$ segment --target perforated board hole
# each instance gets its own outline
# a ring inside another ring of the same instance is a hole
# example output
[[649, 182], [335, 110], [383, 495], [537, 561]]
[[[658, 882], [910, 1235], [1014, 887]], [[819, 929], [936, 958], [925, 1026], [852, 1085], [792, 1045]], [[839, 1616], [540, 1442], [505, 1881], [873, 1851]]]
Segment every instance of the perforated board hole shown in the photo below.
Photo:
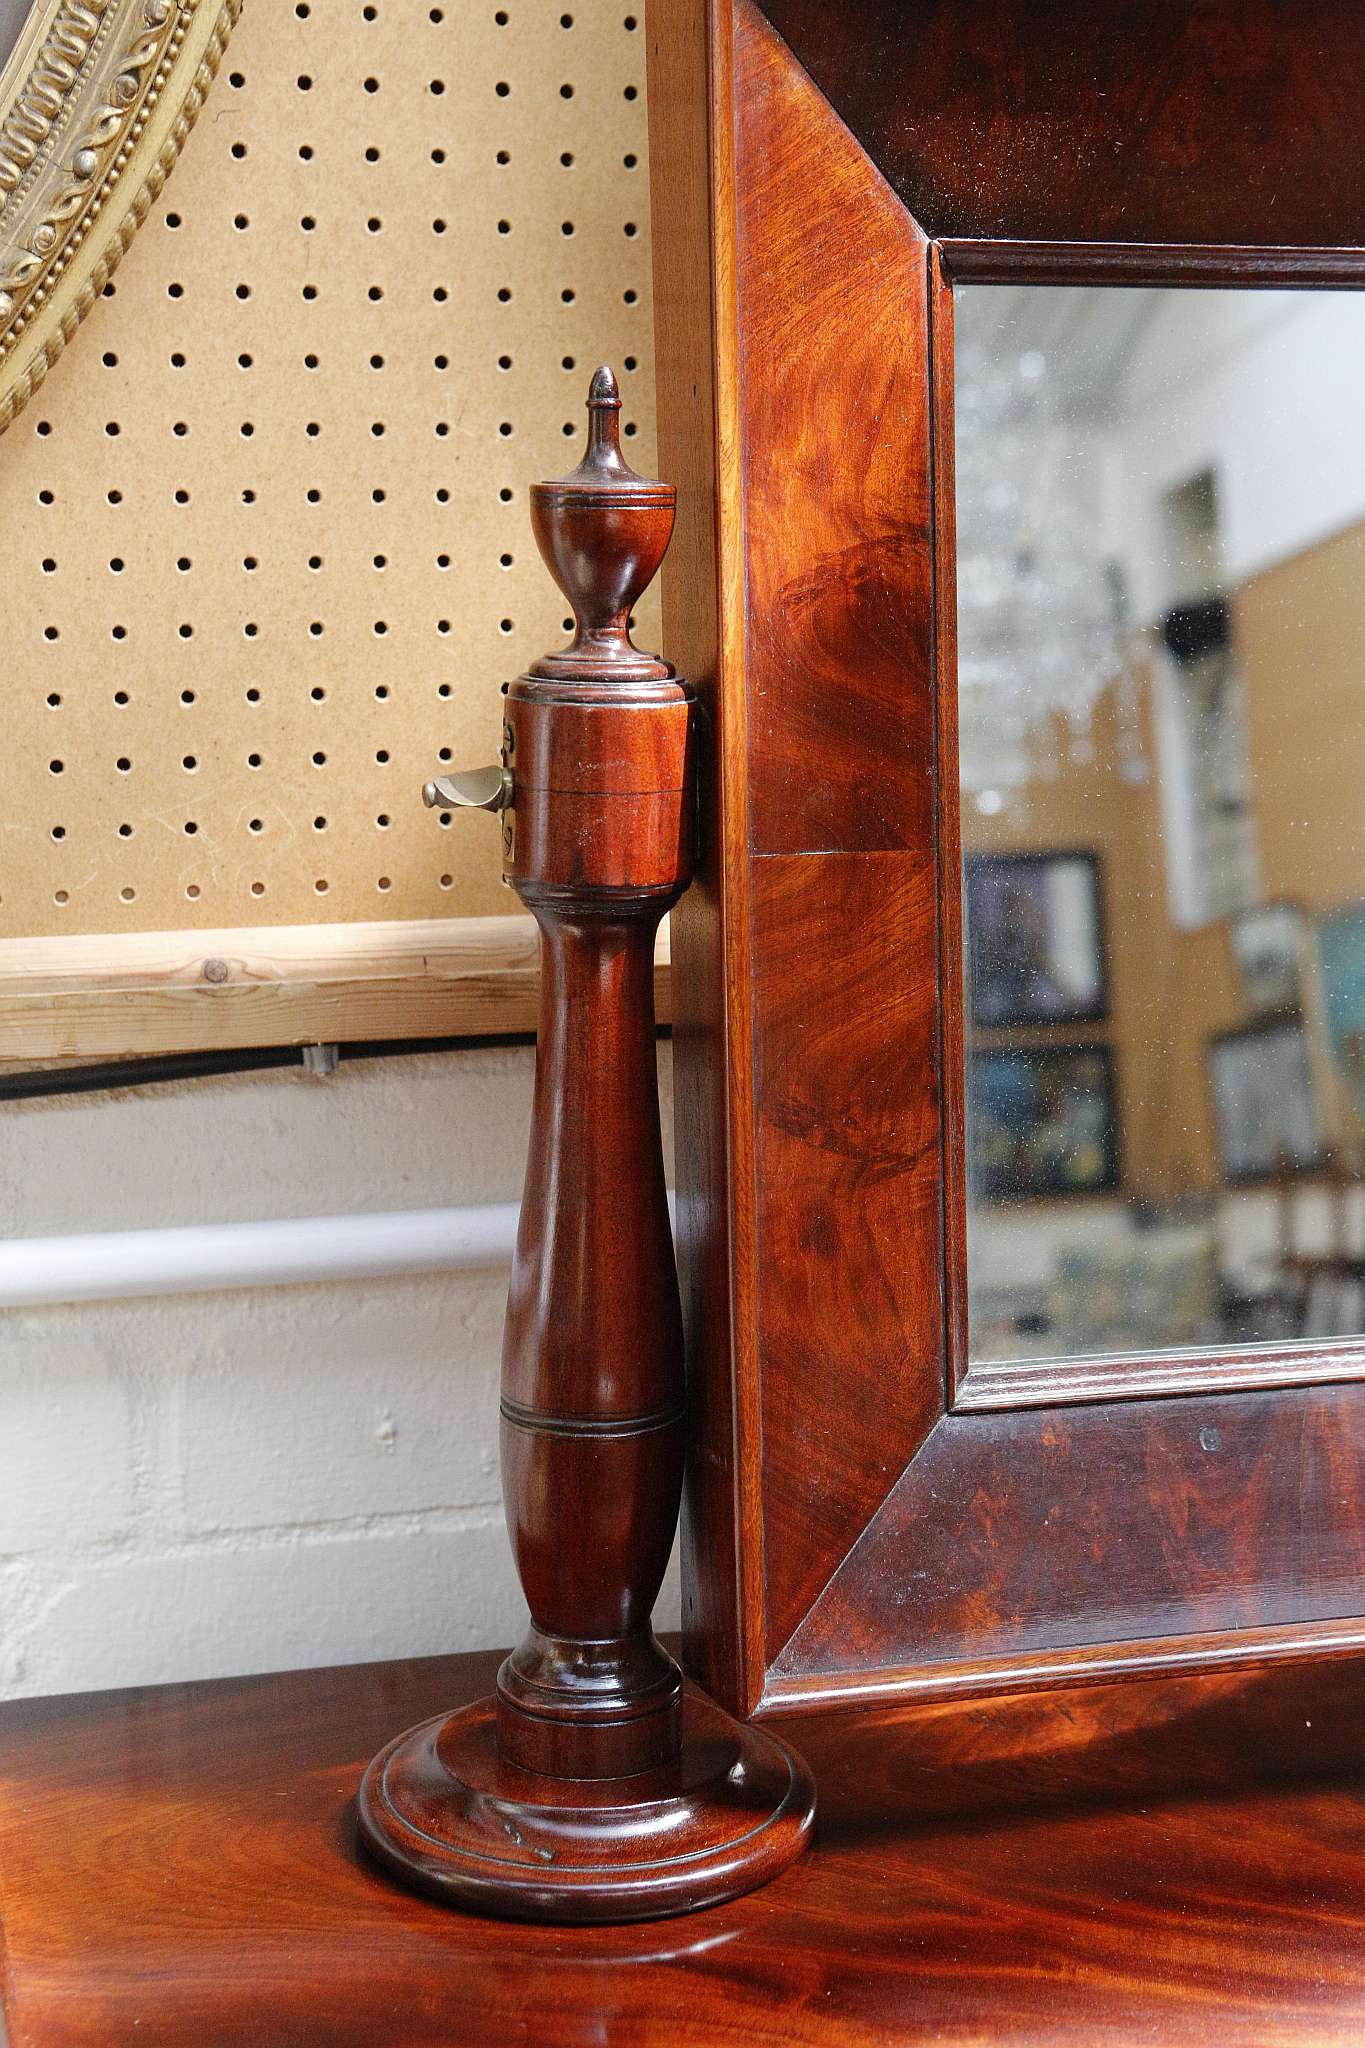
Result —
[[[128, 930], [507, 910], [494, 849], [417, 800], [433, 765], [486, 757], [500, 683], [558, 640], [557, 596], [524, 546], [524, 484], [572, 465], [584, 426], [578, 379], [598, 360], [631, 377], [632, 461], [650, 469], [642, 104], [635, 103], [641, 50], [611, 0], [581, 0], [547, 14], [438, 0], [415, 11], [291, 0], [281, 16], [244, 16], [212, 108], [100, 307], [88, 374], [58, 372], [10, 444], [6, 612], [14, 621], [6, 713], [20, 720], [17, 822], [33, 822], [6, 874], [0, 933], [40, 931], [63, 910], [63, 930]], [[307, 832], [328, 839], [326, 874], [297, 858]], [[490, 617], [485, 576], [493, 561], [511, 580]], [[81, 813], [53, 819], [49, 797], [70, 785]], [[164, 861], [168, 830], [195, 865]], [[547, 32], [566, 61], [546, 76]], [[385, 875], [365, 851], [383, 833]], [[60, 505], [61, 529], [32, 515]], [[452, 658], [421, 672], [428, 647]]]

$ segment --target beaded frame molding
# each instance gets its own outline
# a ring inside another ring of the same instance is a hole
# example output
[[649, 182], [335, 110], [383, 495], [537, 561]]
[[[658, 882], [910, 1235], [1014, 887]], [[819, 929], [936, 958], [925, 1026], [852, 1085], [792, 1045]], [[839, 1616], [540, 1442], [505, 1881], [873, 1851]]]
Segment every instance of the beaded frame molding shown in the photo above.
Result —
[[242, 0], [36, 0], [0, 77], [0, 433], [9, 426], [40, 384], [94, 303], [164, 184], [205, 99]]

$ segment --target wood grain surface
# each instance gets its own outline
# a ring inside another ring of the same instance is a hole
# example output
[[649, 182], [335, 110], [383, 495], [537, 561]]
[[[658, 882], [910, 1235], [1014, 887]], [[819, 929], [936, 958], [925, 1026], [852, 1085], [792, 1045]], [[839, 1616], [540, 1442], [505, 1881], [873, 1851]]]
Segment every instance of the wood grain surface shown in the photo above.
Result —
[[[756, 854], [930, 848], [933, 804], [928, 306], [926, 238], [753, 6], [736, 8], [734, 99], [736, 112], [737, 316], [742, 336], [741, 476], [746, 503], [760, 509], [746, 529], [746, 658], [752, 846]], [[817, 164], [821, 199], [812, 207], [810, 177]]]
[[946, 1416], [930, 1436], [785, 1651], [780, 1668], [787, 1675], [922, 1663], [928, 1679], [936, 1666], [1104, 1643], [1121, 1649], [1215, 1631], [1258, 1630], [1359, 1616], [1365, 1564], [1365, 1388], [1356, 1385]]
[[[681, 467], [680, 542], [664, 613], [702, 698], [703, 857], [697, 886], [676, 917], [682, 1012], [675, 1023], [680, 1211], [694, 1400], [689, 1657], [717, 1695], [743, 1711], [760, 1697], [764, 1668], [847, 1550], [846, 1524], [874, 1506], [938, 1409], [941, 1346], [934, 1336], [938, 1234], [922, 1158], [908, 1190], [899, 1176], [920, 1141], [899, 1136], [861, 1185], [879, 1187], [882, 1252], [893, 1217], [915, 1229], [896, 1277], [826, 1269], [836, 1186], [848, 1197], [852, 1126], [837, 1087], [844, 1027], [860, 1041], [859, 1061], [882, 1045], [880, 1011], [906, 1059], [863, 1135], [933, 1110], [937, 940], [930, 896], [934, 802], [929, 548], [930, 460], [925, 239], [754, 6], [670, 0], [651, 18], [656, 212], [670, 224], [657, 240], [662, 449]], [[822, 1504], [817, 1481], [833, 1431], [823, 1409], [831, 1378], [863, 1369], [866, 1339], [902, 1384], [864, 1408], [852, 1391], [843, 1481]], [[843, 914], [856, 993], [842, 1003], [824, 946], [829, 917]], [[858, 958], [878, 906], [890, 920], [873, 955], [895, 984], [882, 989]], [[794, 1375], [777, 1399], [762, 1398], [763, 1373], [777, 1346]], [[824, 1071], [802, 1088], [800, 1062], [817, 1044]]]
[[848, 1529], [870, 1521], [943, 1411], [939, 1140], [934, 1054], [937, 996], [931, 969], [934, 911], [931, 873], [915, 854], [830, 854], [768, 858], [756, 865], [754, 927], [758, 1324], [762, 1356], [776, 1368], [764, 1373], [761, 1451], [769, 1660], [775, 1658], [844, 1559]]
[[764, 1891], [663, 1928], [555, 1929], [481, 1921], [396, 1889], [357, 1853], [349, 1805], [364, 1761], [386, 1732], [486, 1691], [495, 1661], [482, 1655], [20, 1703], [0, 1708], [0, 1893], [12, 2048], [500, 2048], [546, 2039], [560, 2048], [907, 2048], [910, 2043], [1183, 2048], [1353, 2048], [1365, 2034], [1365, 1863], [1360, 1822], [1365, 1661], [877, 1711], [807, 1714], [776, 1722], [805, 1748], [820, 1777], [822, 1829], [813, 1853]]
[[1358, 169], [1357, 111], [1365, 94], [1365, 38], [1352, 0], [1204, 0], [1188, 7], [1146, 0], [928, 0], [908, 14], [901, 0], [764, 0], [768, 17], [916, 217], [934, 237], [1352, 245], [1365, 243], [1365, 190]]
[[659, 464], [678, 486], [677, 524], [662, 580], [665, 638], [698, 698], [698, 857], [694, 882], [671, 919], [680, 965], [675, 1013], [675, 1139], [678, 1242], [689, 1384], [690, 1440], [683, 1513], [684, 1627], [688, 1667], [714, 1696], [739, 1713], [749, 1712], [761, 1694], [764, 1672], [762, 1550], [756, 1461], [747, 1452], [759, 1428], [755, 1288], [749, 825], [744, 634], [745, 568], [740, 495], [740, 409], [734, 199], [733, 45], [729, 0], [661, 0], [648, 17], [652, 206], [669, 225], [655, 273], [656, 371], [662, 394]]

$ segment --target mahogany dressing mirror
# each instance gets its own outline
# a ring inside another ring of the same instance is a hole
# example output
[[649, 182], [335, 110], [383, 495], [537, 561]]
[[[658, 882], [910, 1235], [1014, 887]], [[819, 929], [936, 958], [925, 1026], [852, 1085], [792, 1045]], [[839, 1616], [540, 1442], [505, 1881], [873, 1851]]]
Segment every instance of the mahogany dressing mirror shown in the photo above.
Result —
[[1365, 21], [1343, 4], [1095, 7], [879, 1], [711, 0], [703, 10], [659, 0], [650, 18], [660, 462], [682, 483], [665, 637], [702, 695], [703, 858], [674, 921], [680, 1249], [696, 1416], [687, 1523], [688, 1657], [713, 1691], [735, 1706], [896, 1697], [1339, 1652], [1365, 1643], [1365, 1403], [1359, 1162], [1365, 637], [1359, 571], [1365, 464], [1358, 382], [1365, 274], [1365, 185], [1352, 140], [1365, 74]]

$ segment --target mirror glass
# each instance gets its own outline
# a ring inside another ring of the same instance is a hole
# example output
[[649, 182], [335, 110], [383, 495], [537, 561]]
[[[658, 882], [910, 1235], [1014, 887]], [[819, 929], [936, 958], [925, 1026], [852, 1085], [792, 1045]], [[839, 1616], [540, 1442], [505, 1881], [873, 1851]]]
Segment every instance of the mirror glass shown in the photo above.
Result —
[[1365, 1332], [1365, 333], [1365, 292], [977, 285], [955, 291], [955, 416], [969, 1359], [1008, 1361], [1305, 1342]]

